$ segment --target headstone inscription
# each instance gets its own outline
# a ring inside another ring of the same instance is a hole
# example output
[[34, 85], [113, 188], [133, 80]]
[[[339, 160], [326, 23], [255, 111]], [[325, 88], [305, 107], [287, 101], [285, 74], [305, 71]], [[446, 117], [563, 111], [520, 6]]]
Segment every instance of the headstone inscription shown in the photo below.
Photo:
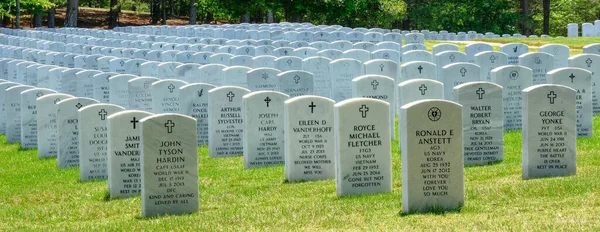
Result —
[[21, 111], [20, 109], [21, 117], [20, 115], [21, 121], [21, 136], [20, 140], [22, 149], [29, 149], [38, 147], [38, 138], [37, 133], [38, 125], [37, 116], [38, 112], [36, 103], [36, 99], [45, 95], [50, 94], [56, 93], [57, 92], [49, 89], [39, 88], [32, 88], [34, 89], [29, 89], [22, 92], [20, 101]]
[[133, 75], [127, 74], [114, 75], [116, 76], [109, 77], [109, 101], [111, 104], [115, 104], [128, 109], [129, 107], [129, 96], [128, 81], [138, 77]]
[[336, 140], [336, 191], [338, 196], [390, 192], [392, 191], [392, 184], [391, 139], [389, 131], [390, 126], [390, 105], [386, 102], [380, 100], [365, 98], [354, 98], [337, 103], [334, 107], [334, 132]]
[[21, 143], [21, 109], [22, 111], [21, 102], [21, 93], [35, 87], [23, 85], [18, 85], [6, 89], [5, 98], [6, 112], [6, 143]]
[[357, 77], [364, 75], [364, 65], [359, 60], [344, 58], [342, 59], [335, 60], [330, 63], [330, 74], [332, 85], [332, 96], [334, 101], [339, 102], [351, 98], [352, 88], [351, 80]]
[[435, 64], [430, 62], [420, 61], [412, 61], [414, 62], [409, 62], [401, 64], [401, 82], [404, 81], [414, 79], [426, 79], [437, 80], [437, 68]]
[[528, 45], [520, 43], [509, 43], [501, 46], [500, 51], [501, 52], [505, 53], [508, 57], [508, 64], [511, 65], [518, 65], [519, 63], [519, 56], [528, 53], [529, 47]]
[[486, 51], [479, 53], [475, 54], [473, 58], [474, 60], [474, 64], [480, 66], [480, 81], [491, 81], [491, 77], [490, 74], [492, 70], [498, 67], [508, 65], [508, 56], [502, 52]]
[[279, 90], [281, 92], [288, 95], [289, 97], [293, 97], [305, 95], [313, 95], [314, 85], [313, 77], [312, 73], [300, 70], [291, 70], [280, 73], [277, 75]]
[[128, 95], [129, 105], [129, 109], [134, 110], [140, 110], [149, 112], [153, 112], [152, 97], [153, 96], [152, 89], [152, 83], [159, 81], [160, 79], [153, 77], [138, 77], [128, 81], [128, 89], [129, 97]]
[[504, 148], [504, 140], [502, 96], [502, 86], [488, 82], [469, 82], [454, 87], [454, 95], [457, 103], [462, 105], [462, 122], [463, 129], [464, 165], [484, 165], [503, 160]]
[[545, 84], [543, 85], [535, 85], [523, 90], [523, 109], [522, 158], [522, 178], [526, 179], [557, 176], [576, 175], [576, 138], [577, 134], [576, 129], [576, 91], [569, 87], [558, 85]]
[[280, 72], [279, 70], [272, 68], [257, 68], [251, 70], [247, 72], [247, 78], [248, 86], [249, 90], [253, 91], [257, 91], [266, 90], [275, 91], [279, 90], [279, 85], [278, 87], [279, 82], [277, 76]]
[[115, 113], [107, 117], [108, 148], [107, 159], [108, 181], [109, 194], [111, 198], [129, 197], [140, 194], [141, 190], [141, 186], [140, 141], [140, 120], [153, 114], [144, 111], [132, 110], [128, 110]]
[[241, 156], [243, 152], [243, 126], [242, 97], [251, 92], [247, 89], [233, 86], [221, 86], [208, 91], [208, 106], [209, 150], [209, 154], [211, 158], [234, 156]]
[[[454, 209], [464, 204], [464, 175], [462, 117], [462, 108], [459, 104], [444, 100], [421, 100], [401, 106], [399, 129], [402, 160], [402, 208], [403, 213], [422, 212], [427, 212], [437, 209]], [[421, 123], [413, 123], [417, 120]]]
[[258, 91], [244, 95], [242, 99], [244, 128], [243, 133], [243, 146], [244, 168], [253, 168], [267, 166], [280, 165], [284, 165], [284, 114], [283, 110], [284, 103], [290, 96], [279, 92], [271, 91]]
[[75, 97], [73, 98], [67, 98], [55, 103], [57, 106], [58, 145], [57, 149], [58, 163], [58, 168], [79, 167], [79, 142], [78, 138], [79, 134], [78, 110], [88, 105], [100, 103], [96, 100], [88, 98]]
[[454, 87], [463, 83], [467, 83], [481, 80], [480, 79], [480, 67], [474, 64], [466, 62], [459, 62], [444, 66], [440, 75], [442, 83], [444, 83], [444, 99], [449, 100], [455, 100], [454, 95], [453, 89]]
[[527, 53], [519, 56], [519, 65], [527, 67], [532, 69], [533, 75], [532, 83], [535, 85], [538, 84], [543, 84], [547, 83], [546, 73], [550, 72], [553, 68], [554, 64], [554, 57], [548, 53], [538, 52]]
[[573, 56], [568, 59], [568, 67], [572, 67], [581, 68], [591, 72], [592, 74], [592, 103], [593, 111], [594, 115], [600, 113], [600, 78], [600, 55], [592, 54], [579, 54], [574, 56]]
[[318, 96], [301, 96], [286, 100], [284, 107], [284, 123], [285, 159], [285, 177], [289, 182], [304, 181], [313, 181], [331, 179], [335, 178], [335, 165], [334, 160], [335, 154], [333, 125], [334, 119], [334, 115], [333, 111], [334, 101], [330, 99]]
[[390, 111], [390, 135], [393, 140], [395, 137], [395, 126], [394, 128], [395, 115], [394, 106], [396, 106], [395, 96], [394, 89], [395, 83], [393, 79], [389, 77], [380, 75], [365, 75], [352, 79], [352, 96], [355, 98], [369, 98], [381, 100], [387, 102], [391, 106]]
[[497, 84], [503, 87], [503, 98], [504, 130], [521, 130], [522, 126], [522, 90], [531, 86], [532, 84], [532, 69], [523, 66], [511, 65], [499, 67], [490, 72], [492, 82]]
[[194, 83], [180, 87], [180, 110], [182, 114], [190, 116], [196, 119], [197, 123], [197, 133], [198, 145], [207, 145], [208, 143], [209, 132], [208, 127], [208, 92], [212, 89], [217, 87], [209, 84], [199, 83]]
[[152, 112], [157, 114], [164, 113], [180, 113], [180, 97], [179, 88], [189, 83], [180, 80], [172, 79], [165, 79], [167, 80], [162, 80], [152, 83], [151, 91], [152, 93]]
[[57, 115], [58, 107], [55, 103], [68, 98], [72, 98], [75, 96], [59, 93], [52, 94], [47, 94], [36, 99], [37, 121], [37, 138], [38, 158], [55, 157], [57, 156], [58, 137], [57, 126]]
[[548, 72], [548, 83], [553, 84], [566, 86], [575, 89], [576, 93], [576, 117], [577, 137], [591, 137], [593, 134], [593, 126], [592, 121], [593, 117], [592, 106], [592, 80], [591, 82], [592, 75], [589, 71], [579, 68], [560, 68]]
[[125, 110], [124, 108], [117, 105], [100, 103], [86, 106], [78, 110], [78, 128], [79, 130], [78, 137], [80, 181], [99, 180], [103, 180], [108, 178], [107, 163], [108, 140], [107, 123], [107, 117], [117, 112]]
[[165, 214], [180, 214], [196, 212], [199, 208], [198, 160], [196, 131], [196, 123], [193, 118], [178, 114], [161, 114], [147, 117], [140, 120], [141, 158], [141, 179], [142, 217], [150, 217]]
[[6, 133], [7, 123], [7, 115], [6, 111], [8, 107], [6, 100], [6, 89], [7, 89], [11, 87], [20, 85], [20, 84], [12, 82], [3, 82], [5, 83], [0, 83], [0, 103], [2, 107], [0, 113], [0, 131], [1, 135]]
[[332, 60], [325, 57], [319, 56], [317, 57], [312, 57], [302, 60], [302, 70], [306, 71], [313, 74], [313, 89], [314, 87], [313, 94], [315, 95], [329, 98], [331, 97], [332, 85], [332, 81], [330, 77], [330, 69], [329, 64]]

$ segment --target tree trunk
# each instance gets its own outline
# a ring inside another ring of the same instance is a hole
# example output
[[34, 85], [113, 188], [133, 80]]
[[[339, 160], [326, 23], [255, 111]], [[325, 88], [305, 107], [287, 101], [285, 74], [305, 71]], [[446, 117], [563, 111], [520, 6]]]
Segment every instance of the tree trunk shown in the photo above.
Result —
[[274, 14], [272, 9], [269, 9], [267, 13], [267, 23], [273, 23], [274, 21]]
[[54, 7], [48, 9], [48, 14], [47, 18], [48, 22], [48, 28], [55, 28], [55, 11], [56, 11]]
[[521, 12], [521, 24], [522, 34], [526, 36], [529, 36], [531, 33], [530, 25], [529, 8], [529, 0], [520, 0]]
[[212, 12], [207, 12], [207, 15], [204, 23], [206, 24], [210, 24], [214, 19], [214, 16]]
[[65, 27], [77, 27], [78, 11], [79, 0], [68, 0], [67, 7], [67, 11], [65, 21]]
[[160, 18], [160, 0], [152, 0], [152, 20], [151, 24], [154, 25], [156, 25], [158, 22]]
[[543, 34], [549, 35], [549, 27], [550, 9], [550, 0], [543, 0]]
[[110, 4], [109, 19], [108, 25], [109, 29], [112, 29], [118, 26], [117, 24], [117, 20], [119, 13], [120, 10], [118, 4], [118, 0], [110, 0]]
[[191, 25], [195, 25], [197, 22], [197, 15], [196, 0], [190, 0], [190, 10], [189, 14], [190, 14], [189, 24]]
[[248, 23], [249, 21], [249, 12], [246, 12], [241, 16], [240, 23]]
[[21, 12], [20, 5], [20, 0], [16, 0], [16, 29], [20, 29], [20, 10]]
[[42, 27], [42, 15], [40, 14], [35, 14], [34, 17], [33, 23], [33, 27], [36, 28]]
[[162, 16], [162, 21], [161, 23], [162, 25], [166, 25], [167, 16], [166, 15], [167, 12], [166, 7], [166, 0], [162, 0], [161, 2], [162, 6], [161, 4]]

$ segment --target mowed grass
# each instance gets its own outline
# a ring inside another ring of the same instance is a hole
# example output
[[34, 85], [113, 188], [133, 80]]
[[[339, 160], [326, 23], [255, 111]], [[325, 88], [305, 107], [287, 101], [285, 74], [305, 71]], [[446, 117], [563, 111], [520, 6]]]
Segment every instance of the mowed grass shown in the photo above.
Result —
[[521, 133], [517, 131], [505, 133], [505, 161], [492, 165], [465, 168], [465, 205], [456, 211], [405, 215], [401, 214], [401, 156], [398, 150], [398, 141], [393, 141], [393, 189], [391, 193], [337, 198], [334, 180], [296, 183], [285, 183], [282, 166], [245, 170], [242, 157], [212, 159], [208, 157], [206, 146], [199, 149], [200, 212], [176, 216], [164, 216], [146, 219], [141, 218], [141, 197], [112, 200], [107, 199], [107, 181], [78, 182], [78, 169], [58, 169], [56, 158], [38, 159], [35, 150], [20, 150], [17, 144], [6, 144], [4, 135], [0, 140], [0, 231], [29, 230], [50, 231], [57, 230], [190, 230], [260, 230], [264, 231], [313, 230], [541, 230], [600, 230], [598, 215], [600, 208], [600, 137], [600, 116], [594, 119], [594, 137], [577, 139], [577, 176], [525, 180], [521, 179]]
[[[56, 158], [38, 159], [36, 150], [20, 150], [18, 144], [5, 144], [5, 136], [0, 136], [0, 231], [43, 231], [66, 230], [72, 231], [139, 230], [251, 230], [274, 231], [302, 230], [306, 231], [323, 230], [369, 230], [373, 231], [390, 230], [579, 230], [596, 231], [600, 229], [600, 190], [600, 116], [594, 119], [594, 137], [577, 139], [577, 176], [538, 179], [524, 181], [521, 177], [521, 133], [517, 131], [505, 133], [505, 161], [492, 165], [465, 168], [465, 205], [460, 209], [448, 212], [402, 215], [401, 211], [402, 205], [401, 156], [398, 152], [398, 140], [392, 142], [393, 188], [392, 193], [346, 197], [336, 197], [335, 180], [295, 183], [287, 183], [284, 179], [283, 166], [245, 170], [242, 157], [213, 159], [209, 158], [206, 147], [199, 147], [200, 211], [192, 214], [151, 218], [147, 219], [141, 218], [141, 201], [139, 197], [111, 200], [107, 198], [107, 181], [79, 182], [79, 169], [58, 169]], [[575, 47], [578, 39], [565, 39], [560, 43]], [[432, 45], [440, 42], [427, 42], [430, 51]]]

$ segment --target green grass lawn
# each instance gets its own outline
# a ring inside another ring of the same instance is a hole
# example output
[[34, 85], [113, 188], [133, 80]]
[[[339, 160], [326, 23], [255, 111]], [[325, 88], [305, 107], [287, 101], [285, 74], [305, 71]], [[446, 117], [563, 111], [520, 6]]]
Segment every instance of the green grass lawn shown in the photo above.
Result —
[[528, 180], [521, 180], [521, 132], [510, 132], [505, 134], [505, 161], [494, 165], [465, 168], [465, 205], [458, 211], [440, 213], [401, 215], [401, 161], [397, 141], [393, 142], [393, 193], [336, 198], [334, 180], [297, 183], [285, 183], [283, 176], [283, 166], [244, 170], [242, 157], [212, 159], [208, 157], [207, 148], [202, 146], [199, 151], [200, 212], [192, 214], [141, 219], [141, 202], [139, 197], [114, 200], [107, 200], [107, 181], [78, 182], [78, 169], [59, 170], [55, 158], [39, 160], [35, 150], [20, 151], [18, 145], [4, 143], [5, 137], [0, 137], [0, 218], [0, 231], [25, 230], [53, 231], [58, 230], [176, 230], [181, 229], [214, 230], [256, 230], [271, 231], [294, 230], [526, 230], [600, 230], [598, 215], [600, 208], [600, 150], [600, 116], [594, 119], [595, 137], [578, 139], [577, 176]]

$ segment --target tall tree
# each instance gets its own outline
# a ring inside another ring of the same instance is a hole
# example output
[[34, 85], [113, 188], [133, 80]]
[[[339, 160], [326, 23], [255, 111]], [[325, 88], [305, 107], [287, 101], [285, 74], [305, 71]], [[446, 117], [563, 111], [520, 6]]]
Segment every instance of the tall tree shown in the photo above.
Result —
[[47, 18], [48, 24], [48, 28], [55, 28], [55, 17], [56, 11], [54, 6], [53, 6], [48, 9], [48, 14]]
[[65, 21], [65, 27], [77, 27], [78, 12], [79, 0], [68, 0], [67, 3], [67, 11]]
[[110, 0], [110, 4], [109, 19], [108, 27], [111, 29], [117, 27], [118, 18], [120, 11], [120, 7], [118, 3], [118, 0]]
[[20, 29], [20, 13], [21, 9], [20, 4], [20, 0], [16, 0], [16, 29]]
[[190, 0], [190, 15], [189, 24], [191, 25], [195, 25], [197, 22], [197, 1], [195, 0]]
[[531, 34], [530, 22], [529, 9], [529, 0], [520, 0], [521, 14], [521, 18], [520, 22], [522, 31], [522, 34], [528, 36]]
[[166, 25], [167, 18], [166, 1], [167, 0], [162, 0], [161, 3], [162, 3], [161, 7], [162, 15], [162, 20], [161, 24], [164, 25]]
[[550, 26], [549, 22], [550, 18], [550, 0], [543, 0], [543, 34], [549, 35]]

